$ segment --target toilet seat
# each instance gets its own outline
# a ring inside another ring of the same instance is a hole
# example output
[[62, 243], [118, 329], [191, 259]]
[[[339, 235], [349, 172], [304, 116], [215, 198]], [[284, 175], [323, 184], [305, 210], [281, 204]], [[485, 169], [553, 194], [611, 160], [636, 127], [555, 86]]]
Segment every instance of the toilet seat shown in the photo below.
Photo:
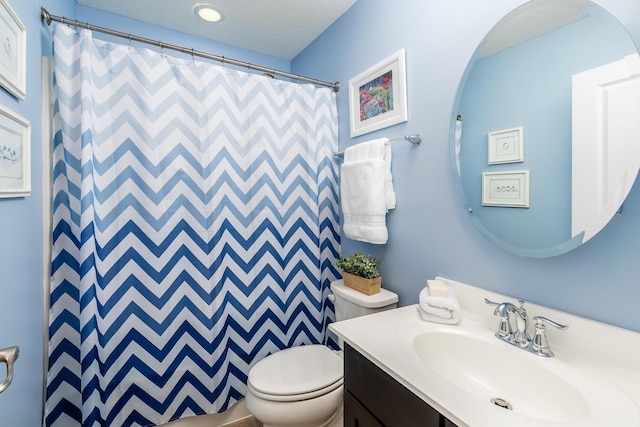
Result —
[[343, 361], [336, 353], [323, 345], [307, 345], [290, 348], [274, 353], [260, 361], [250, 370], [248, 378], [248, 387], [255, 396], [266, 400], [286, 402], [304, 400], [309, 399], [326, 394], [342, 386], [343, 382]]

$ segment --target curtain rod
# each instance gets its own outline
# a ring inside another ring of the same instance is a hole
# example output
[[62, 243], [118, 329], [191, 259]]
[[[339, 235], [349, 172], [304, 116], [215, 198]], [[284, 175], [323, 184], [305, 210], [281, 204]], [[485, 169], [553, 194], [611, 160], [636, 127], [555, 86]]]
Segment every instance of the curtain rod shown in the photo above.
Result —
[[73, 26], [87, 29], [127, 39], [133, 41], [145, 43], [165, 49], [172, 50], [191, 55], [205, 58], [229, 64], [263, 72], [269, 75], [280, 76], [296, 80], [333, 88], [336, 93], [340, 88], [340, 82], [332, 83], [298, 75], [237, 60], [182, 47], [118, 31], [81, 22], [50, 14], [46, 9], [41, 7], [41, 18], [45, 20], [49, 26], [53, 20], [54, 21]]

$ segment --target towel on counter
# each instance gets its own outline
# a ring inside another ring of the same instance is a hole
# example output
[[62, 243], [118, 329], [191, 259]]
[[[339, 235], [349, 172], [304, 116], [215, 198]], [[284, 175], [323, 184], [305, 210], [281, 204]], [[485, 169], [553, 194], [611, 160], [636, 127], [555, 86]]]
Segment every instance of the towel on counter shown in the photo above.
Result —
[[456, 324], [460, 322], [461, 316], [461, 311], [458, 299], [454, 289], [447, 286], [447, 297], [433, 296], [429, 294], [429, 287], [427, 286], [420, 292], [418, 305], [421, 316], [423, 320], [440, 323], [449, 324]]
[[388, 239], [385, 216], [388, 210], [394, 208], [396, 202], [390, 170], [390, 150], [388, 138], [382, 138], [355, 145], [345, 150], [344, 160], [341, 170], [341, 205], [344, 219], [343, 228], [346, 236], [352, 239], [375, 244], [385, 244]]

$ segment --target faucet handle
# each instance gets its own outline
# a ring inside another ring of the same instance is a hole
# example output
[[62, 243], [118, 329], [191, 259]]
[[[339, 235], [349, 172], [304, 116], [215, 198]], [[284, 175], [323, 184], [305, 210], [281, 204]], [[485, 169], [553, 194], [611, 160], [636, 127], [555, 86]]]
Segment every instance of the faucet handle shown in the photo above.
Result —
[[563, 330], [567, 329], [570, 325], [564, 325], [556, 322], [543, 316], [536, 316], [533, 318], [536, 322], [536, 326], [540, 325], [544, 326], [544, 322], [545, 322], [558, 329]]
[[497, 306], [501, 303], [495, 302], [490, 300], [485, 297], [484, 300], [484, 301], [486, 304], [491, 305]]
[[542, 316], [536, 316], [532, 319], [536, 321], [534, 338], [531, 342], [531, 347], [536, 354], [545, 357], [553, 357], [554, 353], [550, 349], [546, 335], [546, 329], [545, 322], [561, 330], [567, 329], [569, 325], [564, 325]]

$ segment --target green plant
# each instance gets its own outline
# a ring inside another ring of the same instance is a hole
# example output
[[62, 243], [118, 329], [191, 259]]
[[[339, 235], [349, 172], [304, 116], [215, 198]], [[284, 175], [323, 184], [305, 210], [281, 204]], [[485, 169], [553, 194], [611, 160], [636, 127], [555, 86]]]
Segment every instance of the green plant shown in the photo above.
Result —
[[381, 261], [369, 255], [365, 255], [359, 251], [347, 257], [340, 256], [334, 264], [344, 272], [359, 276], [368, 279], [373, 279], [379, 277], [378, 267]]

